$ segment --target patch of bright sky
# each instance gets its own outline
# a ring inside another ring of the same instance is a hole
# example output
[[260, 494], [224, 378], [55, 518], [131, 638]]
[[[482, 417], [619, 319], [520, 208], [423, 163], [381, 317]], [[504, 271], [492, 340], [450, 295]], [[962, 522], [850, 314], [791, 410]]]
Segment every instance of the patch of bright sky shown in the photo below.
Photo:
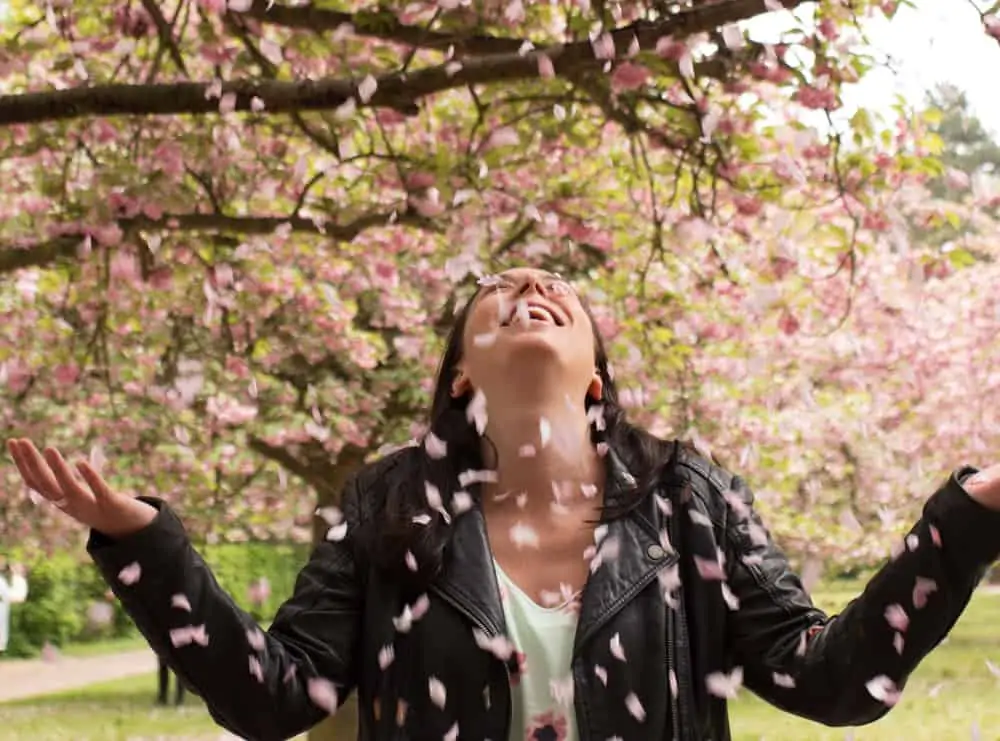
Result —
[[[914, 0], [915, 7], [901, 7], [891, 22], [879, 17], [865, 22], [863, 29], [869, 51], [879, 62], [879, 66], [843, 93], [844, 107], [834, 118], [846, 121], [859, 107], [882, 114], [886, 121], [894, 120], [893, 106], [901, 96], [911, 108], [922, 106], [927, 91], [940, 82], [949, 82], [965, 91], [973, 111], [988, 129], [1000, 136], [1000, 96], [994, 71], [1000, 67], [1000, 43], [986, 34], [978, 12], [969, 0]], [[810, 11], [806, 10], [795, 15], [785, 12], [768, 14], [745, 24], [752, 39], [774, 43], [787, 29], [808, 27]], [[818, 116], [810, 123], [822, 129], [826, 126], [824, 116]], [[986, 0], [977, 0], [978, 7], [986, 8]]]

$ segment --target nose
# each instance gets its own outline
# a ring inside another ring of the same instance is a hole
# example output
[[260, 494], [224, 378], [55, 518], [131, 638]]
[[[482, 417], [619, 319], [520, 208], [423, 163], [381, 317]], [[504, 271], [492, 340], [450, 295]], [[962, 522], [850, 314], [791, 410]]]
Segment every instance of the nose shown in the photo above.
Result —
[[538, 276], [530, 275], [523, 282], [518, 292], [519, 296], [523, 296], [527, 294], [533, 289], [535, 293], [536, 293], [543, 297], [547, 297], [548, 293], [543, 281]]

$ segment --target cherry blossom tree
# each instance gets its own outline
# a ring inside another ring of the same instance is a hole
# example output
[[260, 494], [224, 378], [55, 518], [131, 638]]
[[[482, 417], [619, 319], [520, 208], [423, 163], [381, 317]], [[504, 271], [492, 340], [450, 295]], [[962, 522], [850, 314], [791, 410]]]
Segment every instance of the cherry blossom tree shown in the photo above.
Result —
[[[0, 142], [6, 199], [0, 209], [0, 427], [111, 464], [114, 485], [177, 502], [198, 538], [320, 538], [327, 527], [312, 511], [334, 502], [344, 479], [370, 457], [419, 435], [442, 336], [477, 277], [525, 261], [572, 277], [594, 305], [634, 418], [660, 433], [693, 437], [754, 483], [775, 533], [798, 556], [849, 563], [877, 560], [926, 493], [926, 484], [964, 456], [979, 461], [997, 448], [992, 395], [999, 382], [988, 361], [997, 329], [991, 185], [941, 168], [924, 121], [901, 110], [893, 122], [859, 111], [845, 124], [836, 123], [841, 91], [873, 67], [859, 37], [866, 16], [896, 12], [891, 0], [738, 0], [620, 3], [589, 0], [289, 3], [266, 0], [136, 0], [29, 3], [11, 0], [0, 12]], [[60, 547], [81, 537], [26, 495], [0, 498], [0, 542]], [[955, 221], [976, 225], [948, 244], [914, 238], [913, 228]], [[788, 29], [778, 44], [757, 40], [746, 23], [776, 13]], [[960, 198], [936, 199], [927, 183], [945, 175]]]
[[[441, 337], [475, 277], [526, 260], [573, 276], [594, 301], [639, 418], [663, 431], [690, 432], [697, 423], [724, 448], [772, 433], [773, 426], [731, 420], [773, 404], [745, 369], [743, 396], [713, 400], [716, 363], [740, 364], [736, 343], [786, 353], [799, 378], [832, 361], [800, 337], [802, 301], [840, 312], [864, 293], [860, 266], [878, 258], [891, 194], [918, 185], [933, 166], [906, 123], [880, 123], [859, 112], [846, 128], [815, 129], [802, 116], [837, 111], [841, 86], [858, 80], [873, 63], [858, 46], [858, 27], [867, 13], [893, 14], [895, 3], [728, 0], [713, 3], [459, 2], [388, 4], [125, 0], [117, 3], [8, 3], [2, 28], [0, 121], [7, 197], [0, 215], [0, 297], [6, 332], [0, 348], [4, 429], [113, 461], [116, 484], [181, 502], [192, 529], [205, 538], [307, 537], [323, 530], [312, 509], [333, 501], [345, 477], [376, 452], [418, 436]], [[0, 504], [4, 539], [57, 546], [74, 537], [25, 497]], [[780, 13], [789, 30], [780, 44], [757, 42], [741, 24], [765, 13]], [[842, 278], [818, 288], [808, 266], [828, 266]], [[749, 315], [781, 329], [757, 341]]]

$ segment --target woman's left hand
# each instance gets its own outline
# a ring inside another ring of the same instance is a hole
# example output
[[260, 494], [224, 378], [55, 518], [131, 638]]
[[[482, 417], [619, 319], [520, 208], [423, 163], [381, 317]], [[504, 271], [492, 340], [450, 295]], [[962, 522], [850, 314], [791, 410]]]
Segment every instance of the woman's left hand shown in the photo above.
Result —
[[1000, 511], [1000, 464], [996, 464], [980, 471], [976, 474], [970, 477], [963, 483], [963, 487], [970, 497], [989, 509]]

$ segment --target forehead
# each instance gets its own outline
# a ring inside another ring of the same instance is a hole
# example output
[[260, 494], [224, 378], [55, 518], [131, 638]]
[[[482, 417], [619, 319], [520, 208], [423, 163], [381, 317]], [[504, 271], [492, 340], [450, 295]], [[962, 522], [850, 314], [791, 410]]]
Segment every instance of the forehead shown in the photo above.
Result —
[[530, 278], [545, 279], [549, 280], [556, 279], [562, 279], [559, 275], [545, 270], [533, 268], [513, 268], [499, 273], [497, 277], [508, 280], [522, 280]]

